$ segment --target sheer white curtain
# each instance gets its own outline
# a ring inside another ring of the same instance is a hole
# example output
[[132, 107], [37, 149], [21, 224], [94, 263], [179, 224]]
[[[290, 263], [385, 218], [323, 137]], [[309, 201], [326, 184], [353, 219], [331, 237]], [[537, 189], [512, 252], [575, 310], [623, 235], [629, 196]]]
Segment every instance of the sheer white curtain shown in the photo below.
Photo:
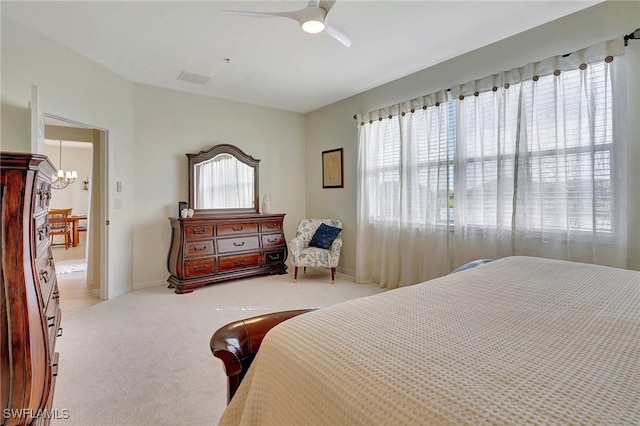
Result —
[[358, 235], [356, 277], [359, 282], [377, 282], [386, 287], [408, 285], [446, 274], [452, 269], [470, 260], [515, 255], [532, 255], [617, 266], [626, 265], [626, 165], [624, 57], [623, 43], [622, 39], [596, 45], [564, 57], [556, 57], [452, 88], [450, 93], [440, 92], [360, 116], [359, 135]]
[[253, 206], [253, 169], [229, 155], [217, 155], [213, 160], [196, 165], [197, 201], [199, 208], [215, 209], [224, 208], [247, 208]]
[[[450, 172], [452, 153], [450, 147], [451, 129], [449, 125], [451, 109], [446, 106], [447, 95], [445, 91], [401, 104], [360, 117], [363, 121], [359, 135], [358, 180], [358, 217], [356, 275], [358, 282], [377, 282], [386, 287], [412, 284], [423, 280], [424, 276], [434, 273], [442, 275], [449, 271], [449, 264], [441, 261], [447, 259], [450, 215], [448, 195], [452, 179]], [[423, 105], [437, 105], [432, 108], [423, 108]]]
[[627, 231], [626, 208], [626, 107], [623, 44], [622, 39], [596, 45], [564, 57], [557, 57], [457, 87], [452, 88], [457, 114], [456, 161], [456, 201], [454, 266], [481, 257], [494, 258], [510, 255], [530, 255], [623, 267], [626, 263]]

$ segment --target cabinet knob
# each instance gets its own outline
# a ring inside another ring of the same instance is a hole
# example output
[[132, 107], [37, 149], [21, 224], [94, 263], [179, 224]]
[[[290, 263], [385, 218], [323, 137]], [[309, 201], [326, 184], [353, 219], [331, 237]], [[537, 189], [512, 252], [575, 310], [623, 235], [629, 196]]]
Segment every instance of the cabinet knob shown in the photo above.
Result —
[[237, 242], [233, 242], [233, 244], [235, 247], [239, 247], [244, 246], [245, 242], [246, 241], [243, 241], [239, 243]]

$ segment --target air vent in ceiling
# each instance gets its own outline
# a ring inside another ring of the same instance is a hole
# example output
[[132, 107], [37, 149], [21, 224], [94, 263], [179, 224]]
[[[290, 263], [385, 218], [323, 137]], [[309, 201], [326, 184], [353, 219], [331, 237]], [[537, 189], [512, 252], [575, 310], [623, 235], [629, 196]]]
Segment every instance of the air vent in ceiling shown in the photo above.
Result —
[[206, 84], [212, 77], [209, 75], [205, 75], [187, 71], [182, 71], [178, 77], [178, 80], [183, 81], [189, 82], [202, 85]]

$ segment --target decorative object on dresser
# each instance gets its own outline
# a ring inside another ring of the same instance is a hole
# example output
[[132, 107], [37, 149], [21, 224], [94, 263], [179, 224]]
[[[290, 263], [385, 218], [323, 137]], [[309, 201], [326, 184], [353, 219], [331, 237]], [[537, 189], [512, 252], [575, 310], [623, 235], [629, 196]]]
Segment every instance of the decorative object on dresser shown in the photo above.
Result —
[[2, 222], [0, 229], [0, 256], [2, 264], [0, 276], [0, 412], [2, 416], [2, 426], [17, 425], [48, 424], [51, 410], [58, 365], [58, 354], [55, 350], [55, 342], [62, 332], [55, 267], [50, 245], [48, 211], [52, 188], [51, 179], [55, 171], [54, 165], [43, 155], [20, 153], [0, 152], [0, 215]]
[[[175, 288], [175, 293], [187, 293], [205, 285], [226, 280], [266, 274], [284, 274], [288, 271], [285, 262], [288, 253], [283, 228], [284, 214], [259, 214], [259, 160], [248, 155], [233, 145], [221, 144], [196, 154], [187, 154], [189, 166], [189, 205], [193, 207], [192, 216], [170, 218], [172, 229], [172, 239], [167, 262], [167, 266], [170, 273], [169, 286]], [[227, 182], [219, 186], [218, 182]]]

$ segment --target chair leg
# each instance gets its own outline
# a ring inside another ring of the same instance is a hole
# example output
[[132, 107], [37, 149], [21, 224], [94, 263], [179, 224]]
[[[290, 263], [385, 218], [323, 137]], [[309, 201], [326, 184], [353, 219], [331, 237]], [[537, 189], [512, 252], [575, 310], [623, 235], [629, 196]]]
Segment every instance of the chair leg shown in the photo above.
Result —
[[335, 284], [335, 269], [337, 268], [333, 267], [331, 269], [331, 274], [332, 284]]
[[294, 283], [296, 283], [297, 282], [298, 268], [296, 265], [294, 268]]
[[307, 268], [305, 267], [303, 267], [303, 271], [305, 275], [306, 273]]

